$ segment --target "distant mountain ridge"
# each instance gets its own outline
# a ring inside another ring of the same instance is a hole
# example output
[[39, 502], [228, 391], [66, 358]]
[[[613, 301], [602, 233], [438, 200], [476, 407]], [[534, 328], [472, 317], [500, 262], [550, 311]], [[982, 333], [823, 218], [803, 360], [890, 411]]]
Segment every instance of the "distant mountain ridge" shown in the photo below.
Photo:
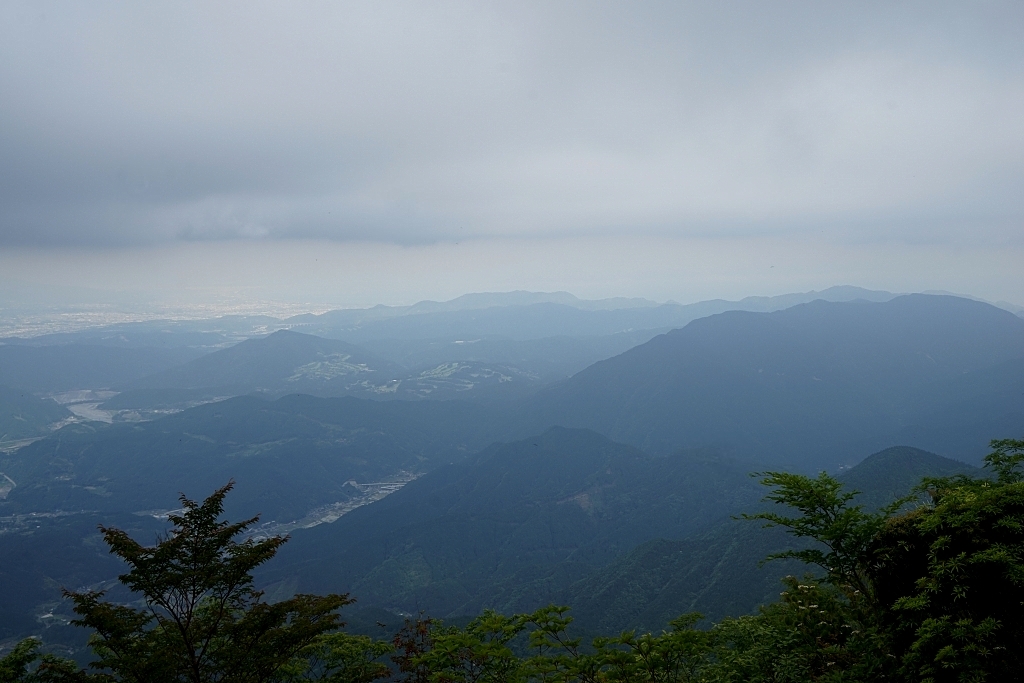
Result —
[[348, 388], [359, 383], [386, 388], [388, 381], [402, 374], [403, 368], [391, 362], [377, 358], [364, 349], [339, 340], [325, 339], [281, 329], [265, 337], [250, 339], [228, 348], [205, 355], [180, 366], [133, 382], [124, 388], [137, 390], [166, 389], [206, 389], [208, 393], [234, 395], [255, 392], [278, 393], [305, 393], [314, 395], [330, 395], [332, 391], [342, 393]]
[[265, 337], [249, 339], [238, 344], [203, 356], [178, 367], [134, 381], [122, 387], [124, 391], [103, 404], [104, 409], [117, 410], [157, 407], [255, 393], [273, 397], [294, 393], [323, 397], [346, 396], [380, 399], [460, 398], [498, 392], [507, 396], [525, 392], [541, 384], [538, 375], [510, 364], [492, 363], [472, 359], [454, 360], [412, 370], [374, 355], [365, 349], [346, 342], [280, 329]]
[[[552, 424], [591, 429], [654, 453], [666, 453], [681, 447], [714, 446], [731, 449], [753, 460], [806, 468], [834, 468], [851, 462], [858, 454], [915, 438], [932, 429], [960, 429], [976, 439], [981, 424], [987, 430], [993, 417], [1011, 434], [1024, 429], [1024, 392], [1019, 378], [1024, 370], [1024, 319], [984, 303], [947, 296], [907, 295], [881, 303], [817, 301], [770, 313], [731, 312], [705, 317], [607, 360], [598, 362], [558, 385], [543, 390], [523, 407], [523, 429], [532, 432]], [[976, 443], [956, 442], [957, 457], [981, 457], [989, 436]], [[998, 397], [1002, 404], [995, 407], [989, 397]]]
[[[544, 383], [570, 376], [593, 362], [618, 354], [663, 332], [703, 316], [727, 310], [771, 310], [818, 298], [883, 300], [894, 295], [853, 287], [834, 287], [827, 290], [770, 297], [749, 297], [738, 302], [718, 300], [682, 305], [629, 297], [585, 301], [565, 292], [516, 292], [468, 294], [446, 302], [425, 301], [409, 306], [378, 306], [367, 309], [345, 309], [281, 319], [264, 316], [227, 316], [205, 320], [155, 320], [110, 324], [68, 333], [51, 333], [29, 338], [0, 338], [0, 382], [29, 389], [37, 394], [83, 390], [123, 389], [136, 380], [165, 371], [211, 352], [284, 329], [347, 342], [364, 347], [364, 353], [404, 367], [411, 387], [408, 397], [454, 398], [471, 382], [476, 390], [487, 386], [487, 377], [519, 378], [473, 394], [519, 396]], [[124, 408], [181, 406], [214, 396], [205, 391], [194, 397], [188, 390], [211, 385], [202, 375], [186, 389], [179, 380], [175, 396], [136, 395], [119, 399]], [[458, 362], [460, 380], [442, 384], [416, 375]], [[233, 388], [229, 380], [215, 396], [234, 395], [253, 384], [247, 381]], [[335, 387], [324, 392], [322, 381], [295, 390], [336, 395]], [[165, 374], [159, 383], [168, 384], [170, 377]], [[458, 344], [478, 344], [472, 350]]]
[[[471, 339], [458, 342], [393, 342], [379, 345], [393, 355], [436, 362], [447, 355], [459, 359], [409, 370], [348, 343], [283, 330], [206, 356], [176, 369], [140, 381], [103, 407], [129, 409], [134, 401], [159, 401], [158, 388], [173, 399], [220, 396], [260, 392], [272, 397], [289, 393], [411, 399], [492, 396], [520, 400], [506, 409], [509, 436], [522, 435], [558, 426], [587, 428], [654, 453], [668, 453], [681, 447], [713, 446], [741, 453], [750, 460], [807, 468], [848, 466], [860, 454], [901, 442], [936, 450], [946, 443], [959, 458], [979, 457], [992, 433], [1014, 433], [1024, 426], [1024, 320], [989, 304], [948, 296], [908, 295], [881, 302], [819, 300], [768, 313], [732, 311], [705, 317], [593, 365], [547, 389], [540, 386], [552, 380], [517, 365], [533, 363], [560, 348], [550, 340], [506, 341]], [[534, 304], [526, 309], [555, 318], [565, 312], [548, 310], [553, 304]], [[581, 355], [596, 342], [591, 337], [572, 352]]]
[[[708, 302], [708, 314], [674, 329], [631, 326], [684, 320], [699, 309], [641, 302], [595, 311], [517, 293], [508, 306], [486, 306], [489, 295], [467, 298], [461, 310], [427, 310], [354, 326], [366, 345], [266, 326], [259, 320], [224, 320], [218, 331], [181, 324], [165, 336], [159, 325], [96, 332], [96, 345], [44, 342], [0, 344], [0, 355], [32, 353], [55, 362], [45, 380], [102, 382], [127, 390], [104, 405], [138, 400], [184, 402], [255, 393], [210, 403], [148, 421], [109, 424], [77, 423], [50, 433], [51, 415], [36, 421], [42, 438], [18, 450], [0, 449], [0, 557], [24, 558], [0, 565], [0, 582], [16, 587], [0, 603], [0, 637], [38, 627], [36, 616], [59, 608], [58, 585], [92, 585], [118, 575], [95, 532], [96, 524], [116, 524], [147, 540], [163, 527], [159, 514], [176, 505], [180, 490], [198, 498], [233, 478], [228, 518], [264, 513], [265, 531], [295, 531], [281, 558], [283, 574], [262, 576], [278, 597], [295, 590], [353, 590], [365, 607], [413, 613], [429, 607], [441, 616], [474, 613], [488, 605], [516, 611], [555, 601], [574, 604], [582, 626], [664, 628], [663, 618], [688, 607], [713, 615], [744, 612], [779, 591], [773, 571], [803, 571], [771, 565], [766, 575], [749, 568], [788, 540], [784, 535], [729, 521], [729, 515], [756, 506], [760, 493], [748, 472], [767, 469], [838, 470], [876, 508], [917, 483], [920, 473], [955, 473], [965, 467], [924, 450], [977, 462], [990, 438], [1024, 435], [1024, 320], [982, 302], [936, 294], [898, 296], [840, 287], [822, 298], [823, 292], [745, 301], [749, 311], [715, 311], [738, 302]], [[309, 530], [294, 530], [367, 498], [366, 486], [401, 483], [422, 474], [392, 496]], [[339, 392], [367, 396], [396, 380], [395, 401], [316, 397]], [[496, 392], [494, 401], [420, 400], [469, 396], [467, 385]], [[92, 350], [72, 380], [60, 372], [85, 346]], [[542, 336], [562, 329], [584, 336]], [[148, 362], [160, 372], [139, 374]], [[187, 362], [165, 365], [177, 353]]]
[[581, 300], [565, 292], [547, 293], [518, 292], [465, 295], [449, 302], [423, 302], [407, 307], [378, 306], [368, 309], [340, 309], [317, 315], [296, 316], [283, 321], [290, 329], [362, 344], [378, 339], [412, 339], [498, 337], [521, 340], [560, 336], [599, 336], [644, 329], [659, 330], [681, 327], [695, 319], [729, 310], [771, 311], [819, 299], [838, 301], [864, 300], [883, 301], [893, 298], [895, 294], [847, 286], [840, 286], [824, 290], [767, 297], [749, 297], [739, 301], [711, 300], [684, 305], [673, 302], [660, 304], [642, 299], [609, 299], [593, 301]]

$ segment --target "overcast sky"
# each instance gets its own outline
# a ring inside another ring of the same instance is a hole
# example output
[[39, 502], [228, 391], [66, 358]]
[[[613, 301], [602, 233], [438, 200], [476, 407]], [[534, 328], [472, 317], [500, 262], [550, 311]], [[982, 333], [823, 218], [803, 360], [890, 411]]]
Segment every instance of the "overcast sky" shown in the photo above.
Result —
[[679, 300], [772, 293], [847, 284], [902, 290], [945, 289], [1024, 303], [1024, 3], [811, 2], [197, 3], [11, 2], [0, 3], [0, 286], [72, 286], [200, 299], [230, 294], [357, 305], [409, 302], [493, 289], [566, 289], [583, 296], [641, 296]]

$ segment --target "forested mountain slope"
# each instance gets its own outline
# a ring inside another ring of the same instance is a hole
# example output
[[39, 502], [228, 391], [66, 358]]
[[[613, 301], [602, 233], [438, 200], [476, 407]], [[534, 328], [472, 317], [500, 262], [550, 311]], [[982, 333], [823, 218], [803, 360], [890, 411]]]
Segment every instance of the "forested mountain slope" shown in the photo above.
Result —
[[334, 524], [296, 533], [266, 579], [302, 591], [352, 591], [362, 603], [410, 611], [423, 608], [436, 616], [473, 613], [484, 607], [520, 609], [558, 599], [565, 587], [579, 576], [604, 565], [644, 541], [661, 536], [680, 538], [709, 526], [757, 499], [759, 492], [745, 469], [708, 452], [684, 452], [658, 459], [588, 431], [554, 428], [538, 436], [507, 444], [494, 445], [469, 460], [430, 473], [379, 503], [354, 511]]
[[[647, 543], [572, 585], [563, 596], [563, 603], [571, 605], [580, 627], [592, 633], [615, 633], [625, 629], [659, 630], [682, 612], [700, 611], [709, 621], [751, 612], [757, 605], [777, 600], [781, 577], [788, 574], [799, 576], [816, 569], [791, 560], [759, 564], [768, 554], [796, 546], [796, 540], [779, 528], [763, 528], [760, 522], [729, 518], [705, 531], [683, 539], [661, 538]], [[884, 506], [907, 494], [926, 477], [940, 477], [967, 474], [977, 476], [978, 468], [915, 448], [895, 447], [873, 454], [839, 477], [848, 489], [862, 492], [854, 501], [870, 509]], [[756, 509], [763, 509], [771, 504], [760, 504]]]
[[987, 304], [949, 296], [907, 295], [883, 303], [818, 301], [771, 313], [730, 312], [703, 318], [584, 370], [560, 385], [544, 390], [522, 409], [523, 430], [536, 430], [550, 424], [589, 428], [657, 454], [683, 447], [714, 446], [725, 448], [752, 460], [811, 469], [853, 464], [865, 453], [899, 443], [936, 446], [922, 441], [935, 431], [962, 434], [948, 454], [979, 459], [991, 434], [1024, 431], [1024, 319]]
[[[777, 597], [780, 576], [809, 570], [792, 561], [759, 566], [766, 555], [794, 546], [793, 538], [777, 529], [763, 529], [761, 523], [734, 519], [730, 516], [763, 508], [761, 490], [746, 466], [706, 451], [654, 458], [584, 430], [554, 429], [534, 438], [489, 448], [468, 461], [430, 473], [385, 500], [354, 512], [331, 525], [297, 532], [262, 578], [272, 592], [351, 591], [363, 608], [408, 612], [422, 610], [437, 618], [473, 614], [485, 608], [527, 612], [550, 602], [572, 605], [579, 631], [595, 634], [634, 628], [659, 630], [684, 611], [699, 611], [712, 620], [745, 613]], [[868, 506], [887, 503], [908, 492], [924, 477], [977, 472], [969, 465], [916, 449], [898, 446], [873, 455], [842, 476]]]

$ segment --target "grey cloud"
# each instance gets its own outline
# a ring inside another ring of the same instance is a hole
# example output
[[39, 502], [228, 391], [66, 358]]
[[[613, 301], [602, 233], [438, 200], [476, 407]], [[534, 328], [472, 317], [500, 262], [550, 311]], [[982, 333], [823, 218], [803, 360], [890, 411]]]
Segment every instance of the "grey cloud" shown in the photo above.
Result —
[[51, 4], [11, 2], [0, 7], [0, 244], [130, 244], [229, 238], [317, 238], [415, 243], [488, 236], [661, 234], [683, 236], [791, 234], [825, 229], [844, 239], [945, 240], [1020, 241], [1024, 168], [1024, 50], [1017, 34], [1024, 12], [1020, 3], [568, 3], [166, 4]]

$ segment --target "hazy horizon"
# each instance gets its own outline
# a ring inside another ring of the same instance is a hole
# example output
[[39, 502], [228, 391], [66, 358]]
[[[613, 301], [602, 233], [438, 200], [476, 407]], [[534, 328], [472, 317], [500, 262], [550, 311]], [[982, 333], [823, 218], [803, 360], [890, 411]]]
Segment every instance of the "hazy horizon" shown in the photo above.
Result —
[[1024, 117], [1024, 47], [1015, 30], [1024, 20], [1020, 3], [862, 3], [857, 5], [656, 3], [280, 5], [181, 3], [171, 6], [10, 2], [0, 12], [0, 305], [207, 306], [301, 305], [355, 307], [449, 299], [469, 291], [568, 291], [587, 299], [622, 296], [686, 302], [823, 289], [839, 283], [893, 291], [943, 290], [1024, 305]]

